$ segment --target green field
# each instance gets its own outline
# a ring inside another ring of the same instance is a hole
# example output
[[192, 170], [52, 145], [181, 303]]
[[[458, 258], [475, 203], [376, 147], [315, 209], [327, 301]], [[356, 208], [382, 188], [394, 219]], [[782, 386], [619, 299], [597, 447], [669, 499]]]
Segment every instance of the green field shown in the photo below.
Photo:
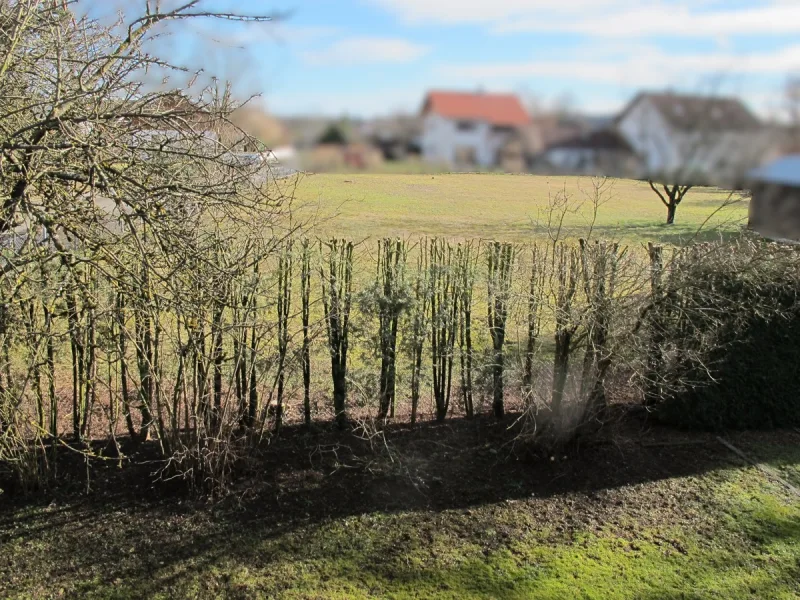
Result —
[[[317, 231], [322, 235], [337, 235], [355, 239], [380, 236], [442, 235], [457, 238], [488, 238], [523, 241], [546, 233], [550, 201], [568, 195], [571, 206], [582, 205], [578, 210], [567, 213], [563, 223], [572, 235], [584, 235], [592, 221], [592, 178], [490, 174], [307, 174], [302, 176], [295, 190], [297, 216], [317, 221]], [[665, 226], [666, 210], [646, 182], [627, 180], [608, 180], [595, 221], [595, 235], [610, 238], [641, 241], [657, 240], [672, 243], [694, 238], [707, 240], [739, 231], [746, 221], [748, 204], [739, 194], [713, 188], [693, 188], [679, 207], [675, 226]]]

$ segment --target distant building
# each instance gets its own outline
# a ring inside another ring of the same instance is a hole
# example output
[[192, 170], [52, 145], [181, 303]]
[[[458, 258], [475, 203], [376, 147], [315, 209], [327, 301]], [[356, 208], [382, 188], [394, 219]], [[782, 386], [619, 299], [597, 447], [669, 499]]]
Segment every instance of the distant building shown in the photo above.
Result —
[[770, 139], [768, 131], [740, 100], [731, 98], [692, 96], [669, 93], [641, 93], [634, 98], [616, 120], [616, 127], [635, 151], [644, 159], [645, 175], [687, 181], [733, 184], [739, 181], [749, 169], [759, 164], [769, 145]]
[[581, 175], [603, 175], [615, 177], [637, 177], [641, 171], [641, 162], [635, 151], [622, 135], [611, 129], [601, 129], [562, 140], [551, 145], [544, 151], [542, 158], [553, 172]]
[[750, 187], [752, 196], [750, 201], [748, 227], [767, 237], [800, 242], [800, 154], [794, 154], [777, 159], [749, 173]]
[[427, 94], [421, 111], [422, 129], [420, 140], [422, 156], [426, 161], [442, 163], [462, 168], [499, 166], [503, 160], [503, 148], [516, 133], [530, 123], [530, 116], [516, 95], [501, 94], [434, 91]]
[[371, 144], [380, 149], [386, 160], [404, 160], [419, 153], [421, 126], [421, 121], [417, 116], [401, 115], [395, 115], [390, 117], [374, 119], [365, 123], [362, 129], [362, 134]]

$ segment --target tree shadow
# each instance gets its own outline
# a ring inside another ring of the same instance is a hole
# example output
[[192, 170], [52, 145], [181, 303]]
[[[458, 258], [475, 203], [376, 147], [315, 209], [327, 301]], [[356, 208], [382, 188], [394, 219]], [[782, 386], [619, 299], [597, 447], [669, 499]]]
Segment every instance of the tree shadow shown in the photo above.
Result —
[[[448, 526], [458, 529], [475, 544], [485, 544], [486, 533], [471, 511], [520, 501], [536, 525], [569, 531], [596, 522], [624, 520], [627, 510], [621, 492], [678, 477], [697, 476], [738, 463], [738, 459], [708, 435], [686, 435], [627, 418], [603, 438], [553, 457], [527, 454], [514, 441], [513, 417], [501, 423], [485, 418], [389, 427], [383, 432], [360, 436], [327, 428], [312, 434], [301, 427], [286, 427], [259, 456], [253, 456], [226, 501], [208, 505], [188, 498], [148, 478], [152, 465], [120, 470], [106, 463], [95, 467], [93, 493], [10, 503], [0, 513], [0, 546], [13, 548], [0, 559], [0, 579], [28, 563], [15, 563], [15, 547], [26, 556], [39, 556], [44, 584], [67, 581], [66, 597], [148, 597], [167, 589], [183, 595], [185, 586], [219, 570], [286, 563], [287, 556], [309, 565], [337, 553], [342, 559], [341, 569], [372, 569], [371, 577], [425, 587], [432, 574], [422, 567], [402, 567], [402, 559], [414, 550], [420, 536], [438, 537], [437, 515], [448, 515]], [[400, 526], [378, 547], [361, 548], [345, 532], [351, 518], [393, 531], [392, 523], [413, 523], [414, 537], [404, 537]], [[512, 597], [508, 583], [485, 578], [470, 593]], [[477, 563], [453, 569], [446, 579], [456, 585], [481, 566]], [[764, 537], [789, 533], [800, 536], [795, 522], [794, 528], [764, 524]], [[212, 589], [185, 594], [194, 596], [215, 595]], [[232, 588], [212, 577], [230, 596]], [[658, 497], [643, 500], [658, 508]]]
[[593, 227], [593, 237], [600, 239], [639, 239], [641, 243], [652, 242], [670, 245], [678, 247], [694, 243], [717, 242], [727, 242], [742, 236], [742, 226], [710, 227], [698, 229], [696, 225], [682, 225], [678, 223], [671, 225], [647, 223], [641, 224], [631, 224], [620, 225], [602, 225]]

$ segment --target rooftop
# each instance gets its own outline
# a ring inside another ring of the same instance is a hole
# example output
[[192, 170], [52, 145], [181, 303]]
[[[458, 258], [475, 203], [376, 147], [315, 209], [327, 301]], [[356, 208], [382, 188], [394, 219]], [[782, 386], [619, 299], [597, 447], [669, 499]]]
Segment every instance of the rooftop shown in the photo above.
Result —
[[602, 129], [561, 140], [551, 145], [548, 149], [562, 149], [566, 148], [619, 151], [632, 153], [633, 150], [624, 137], [615, 131], [607, 129]]
[[782, 157], [751, 171], [748, 175], [749, 179], [755, 181], [795, 187], [800, 187], [800, 154], [795, 154]]
[[509, 126], [516, 127], [525, 125], [530, 122], [530, 116], [517, 96], [512, 94], [496, 94], [479, 92], [474, 93], [443, 91], [431, 91], [426, 97], [422, 110], [423, 114], [431, 112], [451, 119], [472, 120], [483, 121], [496, 126]]
[[735, 98], [687, 95], [666, 92], [664, 93], [642, 93], [636, 96], [620, 116], [619, 120], [623, 119], [630, 110], [642, 100], [649, 100], [667, 121], [678, 130], [731, 131], [753, 130], [761, 127], [761, 123], [740, 100]]

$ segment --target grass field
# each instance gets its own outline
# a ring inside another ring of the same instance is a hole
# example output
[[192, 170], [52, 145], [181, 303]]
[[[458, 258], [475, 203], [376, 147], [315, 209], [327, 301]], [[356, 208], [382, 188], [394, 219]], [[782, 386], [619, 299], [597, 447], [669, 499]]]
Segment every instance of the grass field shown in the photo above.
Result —
[[[573, 235], [584, 235], [590, 220], [592, 178], [489, 174], [308, 174], [302, 177], [296, 189], [298, 213], [302, 218], [315, 218], [319, 221], [318, 232], [322, 235], [338, 235], [356, 239], [367, 237], [433, 235], [461, 238], [488, 238], [521, 241], [545, 234], [549, 199], [565, 191], [575, 204], [586, 200], [581, 210], [568, 214], [563, 224]], [[739, 231], [746, 221], [748, 203], [736, 194], [714, 188], [694, 188], [679, 207], [675, 226], [665, 226], [666, 210], [646, 182], [627, 180], [609, 180], [595, 224], [598, 235], [633, 241], [659, 240], [673, 244], [694, 237], [706, 240]], [[736, 201], [720, 210], [721, 206], [731, 199]]]
[[[798, 598], [800, 594], [800, 500], [774, 478], [744, 463], [712, 436], [652, 432], [585, 449], [579, 455], [519, 461], [506, 450], [491, 452], [477, 426], [462, 421], [424, 431], [399, 431], [387, 438], [393, 455], [359, 452], [353, 439], [295, 434], [278, 439], [273, 453], [227, 502], [209, 507], [159, 495], [157, 489], [126, 486], [114, 464], [94, 475], [93, 493], [61, 497], [36, 505], [0, 506], [0, 596], [6, 598], [232, 598], [557, 599]], [[750, 456], [778, 470], [782, 477], [800, 486], [800, 433], [731, 434], [728, 439]], [[82, 489], [80, 464], [76, 465], [75, 486]]]

